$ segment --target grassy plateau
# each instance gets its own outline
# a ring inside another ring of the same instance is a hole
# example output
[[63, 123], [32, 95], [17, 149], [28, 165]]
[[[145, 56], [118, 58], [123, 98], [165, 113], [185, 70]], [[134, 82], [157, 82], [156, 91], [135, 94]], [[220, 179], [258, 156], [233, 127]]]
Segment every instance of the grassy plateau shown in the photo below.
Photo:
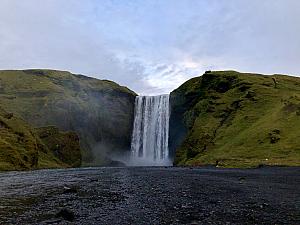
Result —
[[206, 165], [214, 165], [222, 167], [255, 167], [261, 165], [274, 165], [300, 166], [300, 78], [283, 75], [274, 75], [270, 76], [257, 74], [241, 73], [233, 71], [224, 71], [214, 72], [208, 71], [204, 75], [189, 80], [171, 93], [171, 104], [172, 112], [170, 126], [175, 130], [171, 132], [171, 144], [177, 133], [181, 132], [180, 141], [175, 144], [175, 165], [191, 165], [195, 166]]

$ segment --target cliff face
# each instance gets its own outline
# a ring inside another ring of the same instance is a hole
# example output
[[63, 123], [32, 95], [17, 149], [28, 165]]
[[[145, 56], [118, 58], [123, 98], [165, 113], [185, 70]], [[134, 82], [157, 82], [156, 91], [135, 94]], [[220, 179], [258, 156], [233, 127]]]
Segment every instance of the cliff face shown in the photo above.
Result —
[[75, 131], [79, 136], [82, 149], [83, 162], [86, 164], [91, 163], [95, 165], [108, 163], [107, 157], [112, 153], [123, 152], [130, 148], [130, 138], [132, 129], [133, 119], [135, 93], [124, 87], [120, 86], [113, 82], [105, 80], [99, 80], [79, 75], [75, 75], [65, 71], [45, 70], [25, 70], [23, 71], [0, 71], [0, 105], [8, 111], [13, 112], [21, 117], [30, 124], [36, 127], [54, 125], [64, 131]]
[[[79, 166], [81, 160], [79, 140], [78, 136], [70, 132], [64, 133], [60, 132], [56, 127], [51, 127], [56, 131], [47, 134], [47, 140], [44, 139], [44, 131], [49, 130], [49, 128], [38, 128], [39, 133], [27, 123], [12, 113], [8, 113], [0, 107], [0, 171], [7, 170], [23, 170], [47, 168], [64, 168], [68, 167]], [[57, 146], [60, 154], [57, 154], [56, 150], [48, 140], [55, 140], [55, 145], [60, 144], [62, 146]], [[70, 151], [73, 157], [63, 157], [68, 155]]]
[[0, 109], [0, 171], [2, 170], [23, 169], [36, 168], [38, 164], [38, 144], [40, 144], [37, 139], [30, 126], [20, 119], [15, 117], [12, 113], [8, 113], [2, 109]]
[[300, 134], [300, 78], [278, 75], [269, 76], [254, 74], [244, 74], [232, 71], [208, 72], [202, 76], [191, 79], [172, 92], [170, 98], [171, 107], [170, 130], [170, 149], [176, 165], [214, 165], [226, 167], [250, 167], [262, 164], [271, 165], [300, 165], [300, 144], [299, 140]]
[[79, 167], [81, 164], [81, 152], [79, 139], [78, 135], [74, 132], [71, 131], [67, 132], [61, 132], [57, 127], [53, 126], [50, 126], [46, 127], [35, 128], [36, 133], [40, 139], [48, 149], [55, 157], [59, 159], [64, 163], [72, 167]]

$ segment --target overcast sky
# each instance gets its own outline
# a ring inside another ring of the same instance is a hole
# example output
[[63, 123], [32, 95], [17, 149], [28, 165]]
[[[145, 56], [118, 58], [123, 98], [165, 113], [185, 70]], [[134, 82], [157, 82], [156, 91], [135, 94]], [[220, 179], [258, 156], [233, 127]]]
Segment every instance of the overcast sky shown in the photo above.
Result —
[[269, 74], [278, 73], [300, 75], [300, 0], [138, 0], [134, 1], [124, 0], [0, 0], [0, 69], [50, 68], [69, 71], [87, 75], [102, 79], [109, 79], [127, 86], [140, 94], [150, 95], [168, 93], [189, 78], [200, 75], [206, 70], [232, 69], [247, 72], [256, 72]]

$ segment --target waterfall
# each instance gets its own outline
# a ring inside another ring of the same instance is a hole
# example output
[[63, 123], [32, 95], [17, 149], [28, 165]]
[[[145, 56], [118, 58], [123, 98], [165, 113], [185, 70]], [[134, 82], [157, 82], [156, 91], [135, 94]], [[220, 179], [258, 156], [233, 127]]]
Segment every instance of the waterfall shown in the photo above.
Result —
[[131, 147], [131, 164], [136, 165], [170, 165], [168, 144], [169, 132], [169, 95], [160, 95], [158, 96], [137, 96], [135, 100], [135, 107], [134, 124], [132, 136]]

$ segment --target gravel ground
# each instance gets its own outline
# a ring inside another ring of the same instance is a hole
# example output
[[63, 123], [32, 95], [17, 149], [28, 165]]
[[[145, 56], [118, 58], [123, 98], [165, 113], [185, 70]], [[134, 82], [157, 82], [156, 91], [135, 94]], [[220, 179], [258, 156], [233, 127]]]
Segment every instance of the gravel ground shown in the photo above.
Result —
[[10, 172], [0, 173], [0, 224], [107, 224], [111, 225], [122, 224], [154, 225], [159, 224], [300, 224], [300, 168], [266, 168], [242, 170], [238, 169], [194, 168], [128, 167], [126, 168], [86, 168], [62, 170], [45, 170], [25, 172]]

